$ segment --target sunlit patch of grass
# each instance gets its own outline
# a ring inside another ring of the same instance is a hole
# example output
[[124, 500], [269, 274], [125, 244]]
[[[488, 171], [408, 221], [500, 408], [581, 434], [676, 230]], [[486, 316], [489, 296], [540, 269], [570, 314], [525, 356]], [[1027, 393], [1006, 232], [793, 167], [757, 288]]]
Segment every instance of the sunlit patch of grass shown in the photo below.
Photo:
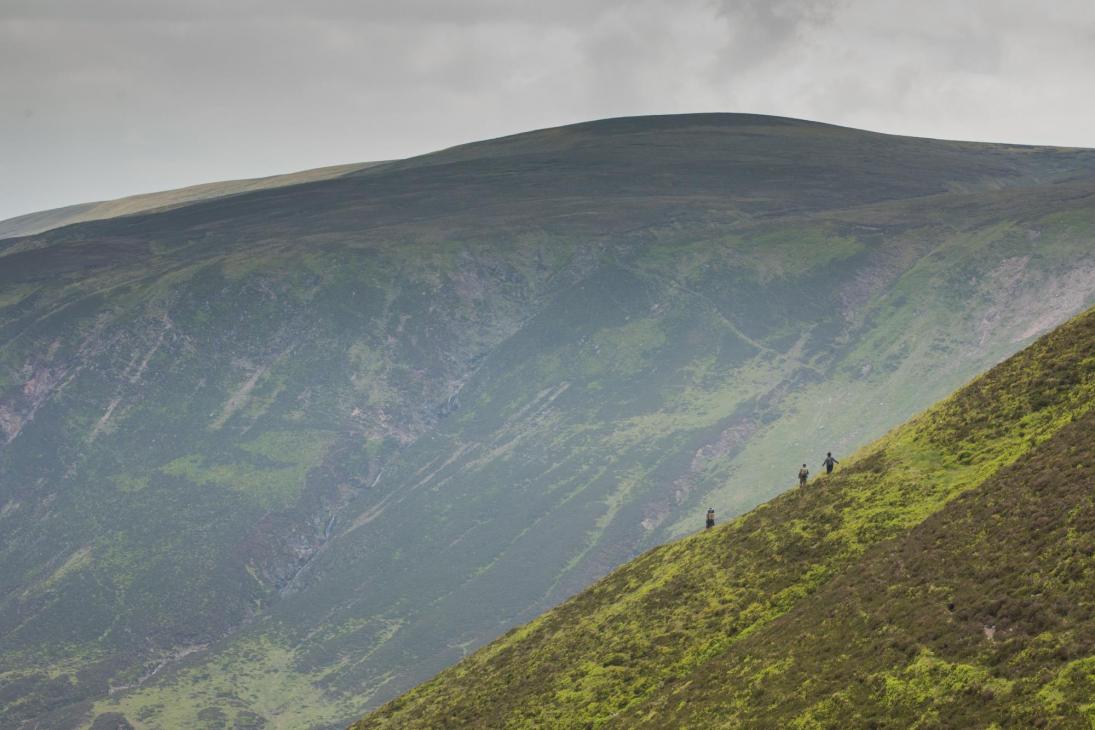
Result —
[[183, 478], [197, 485], [212, 485], [239, 491], [265, 507], [276, 508], [289, 506], [299, 495], [308, 470], [319, 464], [333, 438], [332, 433], [317, 431], [266, 432], [254, 440], [240, 445], [242, 451], [266, 458], [262, 463], [212, 461], [203, 455], [195, 454], [179, 457], [160, 468], [162, 473]]
[[229, 727], [269, 727], [286, 729], [335, 722], [351, 709], [345, 698], [341, 699], [320, 689], [324, 677], [338, 670], [341, 665], [336, 663], [320, 671], [301, 672], [295, 665], [297, 657], [292, 648], [265, 637], [240, 643], [230, 652], [180, 671], [170, 683], [146, 685], [137, 692], [123, 693], [113, 698], [95, 703], [91, 717], [108, 712], [122, 712], [136, 730], [191, 727], [207, 708], [219, 708]]

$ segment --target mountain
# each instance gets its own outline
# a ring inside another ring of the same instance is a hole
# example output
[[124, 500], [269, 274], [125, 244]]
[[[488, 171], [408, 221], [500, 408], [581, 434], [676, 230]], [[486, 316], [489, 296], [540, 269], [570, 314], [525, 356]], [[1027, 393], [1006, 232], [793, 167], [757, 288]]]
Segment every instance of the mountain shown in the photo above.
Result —
[[0, 713], [15, 727], [63, 728], [121, 716], [134, 727], [338, 727], [443, 669], [510, 628], [535, 617], [643, 551], [695, 529], [708, 505], [725, 517], [744, 512], [792, 486], [799, 465], [834, 450], [839, 460], [1095, 302], [1095, 151], [893, 137], [798, 120], [745, 115], [687, 115], [606, 120], [486, 141], [299, 184], [221, 196], [0, 241]]
[[1095, 409], [1095, 308], [862, 450], [837, 470], [710, 531], [653, 549], [530, 624], [517, 629], [357, 724], [353, 728], [517, 727], [982, 728], [1021, 727], [1087, 728], [1095, 719]]
[[74, 223], [105, 219], [168, 208], [206, 199], [219, 198], [239, 193], [281, 187], [336, 177], [384, 163], [380, 162], [340, 165], [275, 176], [200, 184], [183, 188], [131, 196], [114, 200], [82, 204], [28, 214], [0, 221], [0, 239], [32, 235]]

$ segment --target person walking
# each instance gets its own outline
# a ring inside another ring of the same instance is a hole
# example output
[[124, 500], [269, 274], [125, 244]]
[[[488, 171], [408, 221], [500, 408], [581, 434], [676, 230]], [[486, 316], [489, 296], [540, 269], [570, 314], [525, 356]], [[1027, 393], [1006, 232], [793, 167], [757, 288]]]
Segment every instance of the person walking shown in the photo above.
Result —
[[706, 514], [706, 525], [705, 529], [711, 529], [715, 524], [715, 512], [713, 508], [709, 508]]
[[805, 487], [809, 476], [809, 471], [804, 463], [798, 473], [799, 484], [800, 488]]
[[822, 462], [826, 470], [827, 475], [832, 473], [835, 464], [840, 463], [833, 457], [831, 452], [828, 452], [826, 457]]

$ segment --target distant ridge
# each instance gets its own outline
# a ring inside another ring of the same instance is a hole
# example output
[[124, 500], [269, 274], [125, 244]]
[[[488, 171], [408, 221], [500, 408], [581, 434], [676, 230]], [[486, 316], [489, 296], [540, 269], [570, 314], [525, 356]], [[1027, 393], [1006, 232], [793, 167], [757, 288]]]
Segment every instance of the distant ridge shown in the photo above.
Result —
[[0, 239], [37, 234], [58, 227], [75, 223], [106, 219], [143, 212], [151, 212], [198, 201], [251, 191], [268, 189], [326, 179], [354, 173], [382, 163], [375, 162], [338, 165], [273, 176], [201, 184], [159, 192], [134, 195], [109, 201], [80, 204], [14, 217], [0, 222]]

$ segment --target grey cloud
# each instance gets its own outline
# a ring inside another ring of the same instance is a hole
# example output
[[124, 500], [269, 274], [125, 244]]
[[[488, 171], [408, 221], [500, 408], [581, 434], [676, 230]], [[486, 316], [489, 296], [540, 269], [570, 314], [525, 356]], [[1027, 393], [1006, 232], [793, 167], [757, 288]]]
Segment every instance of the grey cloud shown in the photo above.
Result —
[[576, 0], [559, 0], [549, 3], [526, 0], [465, 0], [461, 3], [435, 0], [312, 0], [306, 2], [295, 0], [189, 0], [184, 3], [173, 0], [98, 0], [92, 3], [75, 0], [7, 0], [3, 11], [6, 17], [24, 19], [87, 20], [104, 23], [123, 21], [266, 21], [274, 19], [321, 19], [375, 23], [408, 21], [465, 25], [483, 20], [516, 19], [533, 22], [569, 21], [586, 13], [593, 7], [626, 5], [628, 0], [611, 0], [594, 5]]
[[729, 50], [730, 60], [748, 63], [755, 60], [767, 60], [788, 43], [793, 42], [804, 34], [831, 21], [840, 5], [846, 4], [845, 0], [721, 0], [718, 14], [725, 19], [733, 32], [732, 43]]
[[1056, 2], [905, 0], [572, 0], [368, 1], [212, 0], [0, 0], [0, 216], [210, 180], [268, 174], [327, 164], [404, 156], [475, 139], [604, 116], [717, 110], [771, 113], [918, 135], [1095, 146], [1090, 120], [1095, 108], [1095, 5], [1086, 0]]

